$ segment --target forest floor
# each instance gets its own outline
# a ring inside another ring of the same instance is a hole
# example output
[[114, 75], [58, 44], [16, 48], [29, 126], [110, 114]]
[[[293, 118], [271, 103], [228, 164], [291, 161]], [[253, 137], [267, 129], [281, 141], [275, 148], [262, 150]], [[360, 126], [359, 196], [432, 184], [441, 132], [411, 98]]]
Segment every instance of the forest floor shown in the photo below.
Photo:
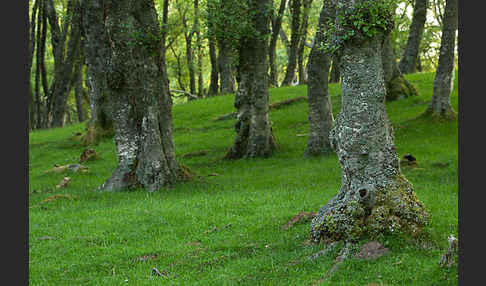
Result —
[[[190, 168], [197, 175], [195, 180], [180, 184], [171, 189], [152, 193], [141, 191], [113, 193], [102, 193], [93, 191], [110, 175], [116, 164], [115, 145], [110, 137], [94, 147], [99, 159], [82, 163], [89, 170], [44, 173], [52, 167], [79, 163], [80, 154], [86, 149], [72, 134], [84, 131], [85, 124], [70, 125], [64, 128], [29, 133], [29, 279], [31, 285], [329, 285], [458, 285], [458, 267], [439, 268], [439, 260], [448, 247], [447, 236], [458, 234], [458, 121], [437, 122], [417, 117], [425, 111], [432, 94], [434, 73], [421, 73], [406, 76], [419, 90], [419, 96], [387, 103], [387, 111], [395, 131], [395, 143], [400, 157], [410, 153], [418, 160], [416, 167], [402, 167], [402, 172], [412, 183], [417, 196], [426, 206], [431, 220], [422, 237], [414, 239], [398, 235], [381, 236], [377, 240], [390, 250], [380, 258], [365, 260], [349, 258], [330, 274], [338, 251], [332, 251], [314, 260], [307, 258], [323, 249], [323, 245], [308, 244], [310, 220], [300, 220], [287, 229], [283, 228], [299, 212], [315, 212], [338, 192], [342, 178], [336, 154], [318, 158], [303, 158], [308, 131], [307, 102], [302, 101], [271, 111], [270, 115], [279, 148], [270, 159], [225, 161], [221, 159], [234, 140], [233, 119], [216, 121], [217, 117], [234, 111], [232, 95], [216, 97], [173, 106], [174, 138], [178, 162]], [[270, 103], [306, 95], [306, 85], [270, 89]], [[340, 111], [340, 85], [332, 83], [330, 90], [334, 116]], [[451, 101], [457, 111], [457, 78]], [[68, 185], [56, 188], [65, 176], [71, 178]]]

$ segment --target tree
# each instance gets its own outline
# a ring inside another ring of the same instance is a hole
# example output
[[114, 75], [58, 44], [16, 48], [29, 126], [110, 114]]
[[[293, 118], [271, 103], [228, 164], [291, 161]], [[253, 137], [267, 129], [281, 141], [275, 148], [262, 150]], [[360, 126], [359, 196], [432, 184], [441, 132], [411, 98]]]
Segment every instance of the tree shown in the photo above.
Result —
[[272, 22], [271, 20], [272, 32], [269, 47], [269, 54], [270, 76], [270, 85], [278, 87], [278, 72], [276, 60], [276, 52], [277, 42], [281, 29], [283, 15], [286, 5], [287, 0], [281, 0], [279, 8], [277, 14], [272, 13]]
[[301, 38], [300, 27], [301, 29], [300, 19], [301, 5], [301, 0], [290, 0], [291, 22], [291, 35], [286, 73], [283, 81], [281, 85], [286, 86], [291, 85], [292, 82], [295, 76], [295, 72], [297, 65], [297, 59], [299, 43]]
[[244, 5], [247, 7], [241, 7], [239, 12], [246, 18], [246, 23], [242, 23], [237, 31], [240, 36], [238, 44], [238, 89], [235, 96], [235, 106], [237, 109], [237, 120], [235, 124], [236, 137], [234, 144], [227, 153], [226, 158], [231, 159], [265, 157], [270, 156], [276, 145], [269, 118], [268, 69], [268, 46], [267, 39], [269, 22], [270, 0], [249, 0], [239, 5]]
[[328, 91], [328, 79], [330, 62], [328, 54], [323, 50], [322, 46], [325, 41], [325, 31], [327, 22], [333, 14], [333, 10], [327, 5], [329, 1], [325, 1], [319, 18], [319, 22], [313, 45], [309, 55], [308, 70], [308, 87], [307, 92], [308, 96], [309, 112], [308, 116], [310, 129], [307, 144], [305, 151], [305, 156], [314, 156], [326, 154], [332, 151], [329, 140], [329, 133], [334, 123], [330, 98]]
[[450, 96], [454, 82], [454, 74], [455, 44], [456, 32], [458, 24], [457, 20], [458, 14], [458, 0], [446, 0], [446, 5], [444, 15], [442, 21], [442, 33], [439, 60], [434, 80], [433, 94], [432, 99], [424, 115], [445, 119], [456, 119], [456, 114], [450, 105]]
[[111, 112], [107, 97], [109, 90], [107, 85], [105, 69], [105, 60], [107, 59], [109, 51], [107, 46], [108, 40], [106, 36], [103, 23], [105, 15], [103, 11], [104, 7], [100, 2], [92, 0], [93, 1], [83, 1], [81, 5], [82, 15], [82, 32], [84, 40], [84, 55], [86, 59], [86, 83], [88, 88], [88, 92], [90, 105], [90, 118], [86, 125], [86, 132], [82, 142], [86, 145], [94, 145], [98, 144], [104, 135], [113, 134], [113, 122], [111, 116]]
[[340, 81], [340, 77], [339, 64], [336, 58], [334, 57], [333, 56], [332, 61], [330, 74], [329, 81], [331, 83], [337, 83]]
[[303, 10], [302, 23], [300, 29], [301, 38], [299, 44], [297, 59], [298, 73], [299, 77], [298, 84], [307, 84], [307, 72], [305, 68], [304, 59], [304, 50], [307, 45], [307, 37], [308, 29], [309, 15], [312, 3], [312, 0], [303, 0]]
[[382, 56], [383, 67], [384, 77], [386, 89], [386, 100], [391, 101], [401, 99], [408, 97], [417, 95], [418, 93], [417, 89], [404, 77], [400, 70], [396, 61], [395, 53], [393, 49], [391, 36], [387, 35], [383, 41]]
[[419, 233], [427, 220], [425, 208], [415, 195], [412, 185], [400, 172], [398, 156], [394, 143], [393, 129], [386, 114], [382, 59], [382, 42], [392, 28], [393, 5], [387, 0], [331, 0], [336, 10], [337, 23], [331, 27], [331, 38], [326, 47], [338, 51], [342, 83], [342, 106], [335, 125], [330, 134], [331, 144], [338, 157], [342, 172], [342, 182], [340, 191], [321, 208], [311, 223], [311, 238], [314, 242], [359, 239], [365, 235], [374, 236], [381, 233], [402, 231], [414, 234]]
[[420, 43], [423, 35], [427, 12], [428, 0], [416, 0], [414, 6], [412, 22], [409, 29], [409, 33], [407, 43], [403, 54], [399, 64], [400, 71], [405, 74], [414, 73], [417, 69], [416, 65], [417, 65], [418, 56]]
[[105, 76], [97, 79], [106, 82], [107, 100], [111, 110], [115, 134], [114, 139], [117, 151], [118, 163], [110, 178], [99, 188], [103, 191], [117, 191], [129, 188], [142, 187], [150, 191], [174, 184], [177, 180], [178, 167], [174, 153], [171, 102], [165, 63], [165, 37], [161, 31], [153, 1], [149, 0], [84, 0], [84, 15], [91, 28], [86, 31], [88, 46], [96, 40], [104, 45], [105, 58], [99, 58]]

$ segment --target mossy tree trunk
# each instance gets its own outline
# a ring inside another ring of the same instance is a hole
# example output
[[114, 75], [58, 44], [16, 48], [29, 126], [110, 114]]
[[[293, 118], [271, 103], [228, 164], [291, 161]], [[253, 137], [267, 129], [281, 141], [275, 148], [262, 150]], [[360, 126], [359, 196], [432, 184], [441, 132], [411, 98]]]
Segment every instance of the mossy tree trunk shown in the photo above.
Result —
[[446, 5], [443, 20], [442, 34], [439, 58], [438, 64], [434, 80], [433, 94], [432, 99], [425, 113], [427, 115], [445, 119], [456, 119], [456, 114], [450, 103], [450, 95], [452, 91], [454, 83], [455, 50], [456, 32], [458, 24], [458, 6], [458, 0], [446, 0]]
[[386, 101], [392, 101], [397, 100], [412, 96], [418, 95], [418, 91], [403, 75], [400, 70], [396, 61], [396, 56], [392, 46], [392, 40], [390, 35], [388, 35], [384, 38], [382, 52], [383, 72], [386, 89]]
[[108, 55], [107, 40], [104, 28], [104, 23], [105, 19], [104, 12], [104, 7], [101, 2], [91, 0], [82, 2], [82, 26], [84, 41], [84, 55], [86, 59], [86, 84], [88, 88], [88, 92], [90, 112], [90, 118], [86, 124], [86, 133], [83, 139], [83, 144], [88, 145], [94, 145], [98, 144], [104, 135], [113, 134], [113, 124], [110, 113], [110, 109], [107, 100], [108, 89], [106, 81], [105, 66], [105, 62]]
[[289, 0], [290, 5], [291, 17], [291, 32], [289, 49], [288, 60], [285, 76], [281, 86], [287, 86], [291, 85], [294, 79], [297, 65], [297, 60], [299, 43], [301, 38], [300, 29], [300, 23], [301, 19], [300, 15], [301, 11], [301, 0]]
[[[342, 78], [342, 104], [341, 111], [336, 119], [336, 125], [330, 133], [331, 144], [337, 155], [341, 166], [342, 174], [341, 187], [337, 195], [321, 208], [311, 223], [311, 238], [314, 242], [358, 239], [366, 235], [374, 236], [381, 233], [403, 231], [414, 234], [419, 233], [426, 222], [427, 216], [423, 204], [417, 199], [412, 186], [400, 172], [398, 155], [395, 148], [393, 130], [385, 110], [385, 91], [383, 77], [382, 54], [382, 42], [386, 36], [383, 31], [371, 38], [364, 36], [358, 31], [356, 37], [343, 43], [340, 54], [340, 67]], [[335, 0], [334, 3], [339, 2], [343, 6], [335, 6], [337, 11], [341, 9], [353, 9], [355, 4], [354, 0]], [[374, 3], [379, 0], [369, 0]]]
[[235, 106], [237, 109], [237, 121], [235, 125], [236, 136], [234, 144], [227, 153], [226, 158], [230, 159], [249, 158], [266, 157], [270, 156], [276, 145], [269, 118], [268, 67], [268, 44], [265, 37], [268, 33], [269, 20], [268, 16], [270, 0], [249, 0], [250, 10], [258, 12], [251, 14], [251, 21], [257, 33], [245, 36], [240, 42], [239, 51], [239, 62], [238, 66], [239, 76], [239, 83], [235, 98]]
[[310, 131], [305, 152], [305, 156], [316, 156], [332, 152], [329, 140], [329, 133], [333, 126], [334, 122], [332, 111], [331, 103], [328, 91], [329, 59], [329, 55], [321, 48], [324, 41], [324, 31], [326, 28], [326, 22], [333, 14], [333, 10], [329, 8], [326, 0], [319, 17], [319, 21], [315, 38], [314, 43], [309, 55], [308, 70], [308, 90], [307, 88], [309, 111], [308, 115]]
[[105, 33], [100, 35], [93, 29], [86, 32], [93, 38], [100, 36], [99, 41], [103, 41], [106, 48], [106, 57], [102, 60], [106, 77], [107, 101], [111, 108], [115, 135], [114, 139], [117, 151], [118, 163], [113, 173], [99, 189], [103, 191], [116, 191], [139, 187], [152, 191], [174, 184], [177, 180], [177, 164], [174, 150], [171, 105], [165, 62], [162, 51], [164, 43], [161, 39], [161, 32], [153, 0], [89, 0], [92, 8], [96, 6], [103, 12], [102, 22], [97, 22], [100, 18], [95, 17], [92, 25], [101, 25]]
[[419, 49], [423, 34], [426, 17], [427, 12], [428, 0], [416, 0], [414, 5], [413, 16], [409, 31], [408, 37], [405, 49], [399, 64], [400, 71], [405, 74], [413, 73], [417, 71], [417, 62]]

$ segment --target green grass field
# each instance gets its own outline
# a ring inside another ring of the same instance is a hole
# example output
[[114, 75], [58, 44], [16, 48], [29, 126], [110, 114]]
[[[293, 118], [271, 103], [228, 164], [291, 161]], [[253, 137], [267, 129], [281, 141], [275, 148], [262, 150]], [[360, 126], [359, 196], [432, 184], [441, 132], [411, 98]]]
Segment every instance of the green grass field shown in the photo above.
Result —
[[[95, 148], [100, 159], [84, 163], [90, 170], [86, 173], [44, 174], [55, 165], [79, 163], [79, 156], [85, 148], [71, 137], [74, 132], [84, 132], [84, 123], [61, 128], [29, 133], [29, 279], [31, 285], [311, 285], [320, 281], [333, 264], [336, 250], [312, 262], [306, 258], [324, 247], [308, 244], [310, 222], [302, 222], [282, 231], [280, 227], [301, 211], [316, 211], [339, 191], [341, 176], [340, 168], [336, 155], [318, 158], [303, 158], [307, 137], [296, 135], [308, 133], [307, 102], [302, 102], [270, 112], [279, 149], [268, 159], [225, 161], [221, 159], [234, 140], [233, 120], [213, 121], [216, 117], [233, 111], [233, 96], [222, 96], [173, 106], [175, 146], [178, 160], [198, 175], [199, 179], [178, 185], [171, 189], [152, 193], [141, 191], [114, 193], [93, 192], [110, 175], [116, 164], [115, 145], [109, 137]], [[447, 248], [447, 237], [451, 234], [457, 237], [458, 225], [458, 122], [439, 123], [417, 118], [425, 110], [432, 95], [433, 72], [406, 76], [419, 90], [420, 96], [386, 104], [387, 111], [395, 129], [396, 146], [400, 157], [407, 153], [413, 154], [418, 160], [417, 168], [403, 168], [402, 172], [413, 183], [415, 192], [428, 210], [430, 221], [422, 238], [412, 239], [401, 236], [383, 236], [378, 239], [391, 251], [375, 260], [348, 259], [329, 277], [317, 285], [458, 285], [457, 267], [439, 268], [439, 259]], [[270, 89], [270, 103], [307, 94], [305, 86]], [[340, 110], [340, 85], [330, 85], [334, 115]], [[208, 150], [205, 156], [183, 158], [185, 153]], [[56, 185], [66, 176], [72, 179], [66, 188], [56, 189]], [[451, 101], [457, 111], [457, 79]], [[154, 267], [165, 275], [159, 276], [151, 274]]]

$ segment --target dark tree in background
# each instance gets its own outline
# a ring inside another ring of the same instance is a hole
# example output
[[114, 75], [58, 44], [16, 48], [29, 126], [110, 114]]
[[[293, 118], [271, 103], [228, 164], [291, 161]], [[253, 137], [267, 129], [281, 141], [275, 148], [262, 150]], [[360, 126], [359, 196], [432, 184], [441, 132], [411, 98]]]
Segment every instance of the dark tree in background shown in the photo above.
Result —
[[413, 12], [413, 16], [409, 31], [407, 43], [403, 54], [399, 64], [400, 71], [405, 74], [413, 73], [417, 71], [418, 54], [426, 20], [427, 10], [428, 4], [428, 0], [415, 0], [415, 3]]
[[418, 95], [418, 91], [403, 75], [400, 70], [396, 61], [396, 56], [392, 46], [392, 40], [390, 35], [387, 35], [383, 41], [382, 56], [383, 67], [384, 77], [386, 88], [386, 100], [389, 101], [397, 100], [412, 96]]
[[269, 56], [270, 74], [270, 78], [269, 78], [271, 86], [278, 87], [278, 70], [276, 60], [276, 52], [277, 42], [281, 29], [282, 20], [286, 5], [287, 0], [281, 0], [279, 8], [277, 14], [272, 13], [272, 22], [271, 20], [272, 32], [269, 47]]
[[325, 0], [320, 15], [317, 30], [312, 48], [309, 55], [308, 70], [308, 86], [307, 90], [309, 110], [308, 118], [309, 120], [309, 135], [305, 152], [305, 156], [315, 156], [325, 154], [332, 152], [329, 140], [329, 133], [333, 126], [334, 122], [330, 98], [328, 90], [328, 80], [330, 61], [330, 57], [322, 47], [325, 40], [324, 30], [327, 29], [326, 24], [329, 19], [334, 16], [335, 12], [329, 5], [330, 0]]
[[227, 153], [226, 158], [231, 159], [265, 157], [270, 156], [276, 145], [272, 130], [269, 114], [268, 71], [268, 43], [267, 36], [269, 33], [269, 26], [270, 0], [250, 0], [246, 2], [248, 6], [246, 11], [248, 24], [243, 30], [239, 30], [241, 37], [238, 46], [238, 89], [235, 96], [235, 106], [237, 110], [237, 121], [235, 125], [236, 136], [234, 144]]
[[300, 17], [302, 2], [301, 4], [301, 0], [289, 0], [291, 16], [291, 36], [289, 48], [288, 61], [285, 76], [281, 86], [287, 86], [291, 85], [294, 79], [297, 65], [298, 48], [301, 37], [300, 29], [301, 25], [301, 17]]
[[443, 24], [439, 60], [434, 80], [433, 95], [432, 99], [425, 113], [424, 114], [444, 119], [456, 119], [456, 114], [450, 105], [450, 95], [452, 91], [454, 83], [454, 77], [456, 32], [458, 25], [458, 0], [446, 0], [446, 6], [442, 22]]
[[[427, 220], [425, 208], [415, 195], [412, 185], [400, 172], [399, 161], [394, 143], [393, 130], [386, 113], [382, 58], [383, 41], [392, 28], [393, 7], [388, 0], [333, 0], [333, 5], [336, 9], [338, 21], [333, 32], [333, 39], [340, 39], [334, 36], [345, 34], [351, 36], [346, 40], [333, 42], [338, 49], [342, 84], [342, 106], [330, 135], [331, 145], [339, 158], [342, 174], [341, 190], [321, 208], [311, 223], [311, 237], [314, 242], [358, 239], [365, 235], [375, 236], [381, 233], [402, 231], [414, 234], [419, 233]], [[359, 19], [372, 19], [369, 11], [373, 11], [375, 21], [365, 30], [359, 25]]]
[[171, 105], [165, 62], [165, 45], [153, 0], [85, 0], [83, 4], [88, 11], [83, 11], [91, 28], [84, 32], [92, 39], [104, 44], [105, 57], [101, 58], [103, 70], [105, 74], [107, 100], [111, 110], [115, 134], [114, 139], [117, 151], [118, 163], [110, 178], [99, 188], [104, 191], [117, 191], [129, 188], [140, 187], [152, 191], [174, 184], [177, 180], [177, 164], [174, 150]]

